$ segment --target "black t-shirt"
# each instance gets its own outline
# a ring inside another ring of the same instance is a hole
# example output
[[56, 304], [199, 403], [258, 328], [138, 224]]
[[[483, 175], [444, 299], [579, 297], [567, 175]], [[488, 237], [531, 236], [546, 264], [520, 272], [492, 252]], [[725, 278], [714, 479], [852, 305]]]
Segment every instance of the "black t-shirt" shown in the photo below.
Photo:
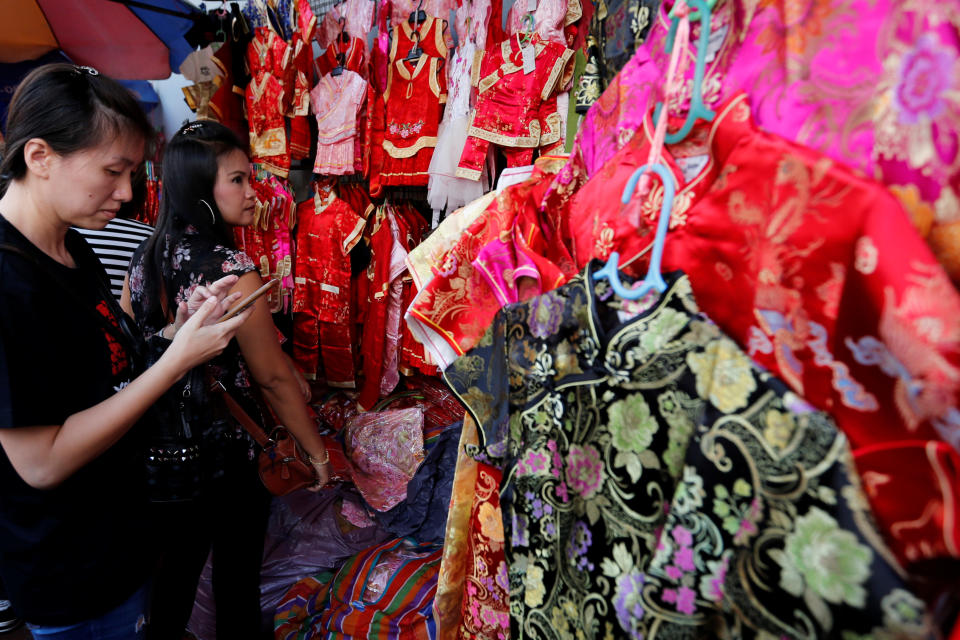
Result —
[[[66, 625], [101, 615], [125, 601], [145, 582], [152, 562], [146, 524], [146, 493], [140, 429], [136, 425], [120, 441], [57, 487], [45, 491], [32, 488], [21, 479], [0, 447], [0, 575], [16, 611], [32, 624]], [[0, 250], [0, 429], [62, 424], [68, 416], [98, 403], [122, 389], [133, 377], [131, 354], [124, 347], [122, 334], [112, 333], [92, 310], [114, 322], [97, 279], [100, 264], [77, 232], [69, 231], [66, 244], [79, 268], [66, 268], [41, 252], [0, 215], [0, 242], [23, 248], [62, 279], [83, 299], [89, 301], [87, 308], [22, 256]]]

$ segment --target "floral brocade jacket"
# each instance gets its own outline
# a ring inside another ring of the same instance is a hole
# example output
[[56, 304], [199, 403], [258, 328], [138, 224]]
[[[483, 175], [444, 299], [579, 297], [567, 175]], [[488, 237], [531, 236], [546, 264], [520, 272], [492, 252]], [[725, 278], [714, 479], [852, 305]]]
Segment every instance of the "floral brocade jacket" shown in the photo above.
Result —
[[668, 290], [653, 301], [625, 302], [590, 275], [600, 263], [592, 262], [583, 273], [550, 293], [502, 309], [478, 345], [453, 363], [443, 374], [478, 424], [479, 443], [469, 452], [479, 461], [503, 471], [500, 494], [508, 570], [511, 638], [844, 638], [930, 637], [930, 623], [924, 605], [906, 586], [903, 572], [876, 529], [844, 436], [831, 421], [758, 366], [697, 309], [688, 278], [678, 271], [668, 276]]

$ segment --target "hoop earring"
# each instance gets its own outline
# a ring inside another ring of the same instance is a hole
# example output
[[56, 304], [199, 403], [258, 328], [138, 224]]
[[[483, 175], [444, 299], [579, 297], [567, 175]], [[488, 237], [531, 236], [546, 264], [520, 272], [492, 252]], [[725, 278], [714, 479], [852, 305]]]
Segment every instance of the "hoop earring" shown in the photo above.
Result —
[[206, 206], [210, 213], [211, 217], [211, 224], [214, 225], [216, 224], [216, 218], [213, 210], [210, 204], [206, 200], [202, 199], [198, 201]]

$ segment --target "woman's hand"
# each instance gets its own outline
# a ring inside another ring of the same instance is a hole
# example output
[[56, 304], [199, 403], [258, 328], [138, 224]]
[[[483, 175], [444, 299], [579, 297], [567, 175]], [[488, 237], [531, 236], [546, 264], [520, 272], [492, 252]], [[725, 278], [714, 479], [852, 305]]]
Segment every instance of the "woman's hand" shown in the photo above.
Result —
[[208, 324], [213, 323], [237, 301], [239, 300], [242, 294], [238, 292], [228, 296], [229, 291], [235, 286], [239, 278], [235, 275], [228, 275], [208, 285], [200, 285], [195, 288], [188, 300], [181, 302], [178, 306], [174, 324], [176, 332], [196, 313], [204, 302], [210, 298], [215, 298], [219, 306], [212, 310], [209, 317]]
[[310, 491], [316, 492], [324, 488], [329, 481], [329, 463], [320, 465], [312, 462], [310, 462], [317, 474], [317, 480], [315, 484], [307, 489]]
[[308, 460], [313, 467], [317, 475], [317, 480], [315, 484], [308, 489], [315, 492], [323, 488], [329, 481], [329, 453], [325, 448], [323, 454], [318, 457], [307, 454]]
[[252, 306], [234, 317], [221, 323], [216, 322], [223, 314], [223, 301], [228, 301], [234, 296], [228, 296], [221, 301], [216, 294], [209, 296], [175, 334], [173, 342], [162, 357], [173, 359], [182, 370], [182, 374], [220, 354], [226, 347], [239, 329], [252, 313]]

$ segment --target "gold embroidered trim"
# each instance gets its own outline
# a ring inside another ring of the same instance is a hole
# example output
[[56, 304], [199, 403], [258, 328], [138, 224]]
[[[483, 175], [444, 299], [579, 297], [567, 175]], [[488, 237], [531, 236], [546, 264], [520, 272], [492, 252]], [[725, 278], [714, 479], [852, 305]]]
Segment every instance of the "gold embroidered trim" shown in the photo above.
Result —
[[445, 103], [446, 99], [445, 94], [442, 94], [439, 84], [439, 74], [437, 68], [440, 58], [430, 58], [429, 85], [435, 96], [439, 98], [441, 103]]
[[455, 172], [455, 176], [459, 178], [463, 178], [472, 180], [477, 181], [480, 179], [482, 172], [481, 170], [477, 170], [460, 167], [458, 167]]
[[[381, 178], [398, 177], [428, 177], [429, 173], [426, 171], [421, 172], [414, 172], [410, 173], [402, 172], [398, 172], [394, 173], [390, 172], [381, 172], [380, 174]], [[384, 186], [417, 186], [419, 185], [407, 184], [403, 184], [395, 185], [388, 182], [383, 182]], [[425, 181], [423, 185], [427, 184]]]
[[384, 151], [394, 158], [400, 159], [409, 158], [415, 155], [424, 148], [436, 146], [437, 140], [437, 136], [422, 136], [412, 145], [408, 147], [398, 147], [388, 140], [383, 140], [383, 147]]
[[485, 51], [481, 49], [475, 49], [474, 56], [472, 63], [471, 74], [471, 86], [477, 87], [479, 86], [481, 66]]
[[439, 28], [435, 30], [435, 44], [439, 53], [440, 53], [441, 57], [446, 58], [448, 52], [444, 36], [444, 32], [446, 29], [446, 24], [444, 20], [440, 19], [435, 19], [435, 21], [439, 23]]
[[541, 129], [539, 121], [535, 119], [528, 124], [529, 136], [519, 136], [511, 137], [495, 132], [491, 132], [478, 127], [471, 123], [467, 134], [503, 146], [511, 147], [534, 148], [540, 146], [541, 140]]
[[[437, 60], [437, 58], [430, 58], [424, 53], [419, 57], [414, 70], [412, 73], [407, 69], [403, 59], [397, 60], [395, 63], [399, 73], [404, 79], [410, 81], [418, 77], [428, 59], [433, 60]], [[431, 69], [433, 66], [431, 63]]]
[[265, 157], [283, 155], [286, 151], [286, 139], [285, 130], [282, 126], [266, 130], [261, 135], [251, 131], [250, 142], [251, 148], [256, 156]]
[[366, 221], [362, 218], [357, 221], [357, 223], [354, 228], [344, 240], [343, 247], [344, 255], [348, 254], [359, 241], [361, 239], [363, 230], [366, 225]]
[[478, 90], [480, 94], [484, 93], [496, 84], [500, 77], [498, 73], [495, 72], [479, 80], [478, 86]]
[[393, 76], [393, 71], [394, 65], [390, 64], [387, 68], [387, 80], [386, 87], [385, 91], [383, 95], [384, 103], [389, 99], [391, 93]]
[[539, 146], [543, 147], [557, 143], [562, 138], [562, 120], [559, 113], [553, 112], [548, 115], [545, 120], [546, 131], [541, 134], [540, 142]]
[[583, 15], [582, 5], [580, 0], [568, 0], [567, 5], [567, 13], [564, 22], [564, 26], [568, 26], [575, 23], [581, 19]]
[[[562, 74], [565, 78], [564, 84], [569, 81], [566, 66], [571, 61], [571, 57], [574, 52], [569, 49], [565, 49], [554, 65], [541, 93], [541, 99], [546, 100], [554, 91], [557, 87], [557, 82]], [[573, 69], [571, 67], [570, 72], [572, 78]]]

